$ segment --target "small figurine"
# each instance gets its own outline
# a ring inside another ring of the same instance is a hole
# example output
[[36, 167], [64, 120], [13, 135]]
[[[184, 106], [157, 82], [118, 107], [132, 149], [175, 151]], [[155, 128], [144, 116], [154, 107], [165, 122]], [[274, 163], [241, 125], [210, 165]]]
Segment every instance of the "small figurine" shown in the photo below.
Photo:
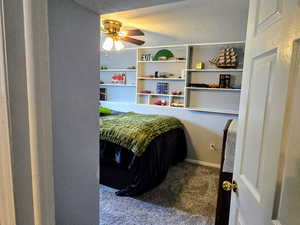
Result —
[[176, 90], [174, 90], [170, 93], [173, 95], [182, 95], [182, 91]]
[[211, 88], [219, 88], [219, 84], [215, 83], [210, 83], [207, 85]]
[[156, 105], [166, 106], [167, 105], [167, 101], [163, 100], [158, 100], [153, 103]]
[[197, 69], [204, 69], [204, 62], [198, 62], [195, 67]]
[[171, 102], [171, 106], [176, 107], [184, 107], [184, 104], [180, 103], [173, 102], [172, 104]]
[[148, 94], [153, 93], [149, 90], [142, 90], [140, 93]]

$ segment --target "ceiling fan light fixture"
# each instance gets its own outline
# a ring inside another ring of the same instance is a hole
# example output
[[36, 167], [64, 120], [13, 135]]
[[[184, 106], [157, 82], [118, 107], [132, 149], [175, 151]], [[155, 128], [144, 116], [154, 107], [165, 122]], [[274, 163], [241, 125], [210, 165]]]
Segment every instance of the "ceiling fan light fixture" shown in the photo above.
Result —
[[113, 39], [110, 37], [106, 37], [106, 38], [103, 44], [103, 49], [107, 51], [108, 51], [112, 50], [114, 43]]
[[118, 40], [114, 42], [115, 46], [115, 49], [118, 51], [123, 49], [124, 48], [124, 44], [119, 40]]
[[124, 48], [125, 47], [123, 42], [126, 42], [137, 45], [142, 45], [146, 42], [141, 40], [130, 37], [131, 36], [144, 36], [144, 34], [141, 30], [137, 29], [125, 30], [121, 30], [122, 24], [122, 23], [116, 20], [103, 20], [102, 22], [103, 26], [101, 27], [101, 31], [106, 37], [103, 44], [103, 49], [107, 51], [111, 51], [113, 48], [118, 51]]

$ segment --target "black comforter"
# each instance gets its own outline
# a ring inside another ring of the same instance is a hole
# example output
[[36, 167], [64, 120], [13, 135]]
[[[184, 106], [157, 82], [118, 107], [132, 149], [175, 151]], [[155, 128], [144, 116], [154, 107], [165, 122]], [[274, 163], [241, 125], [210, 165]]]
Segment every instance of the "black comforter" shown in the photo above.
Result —
[[161, 135], [152, 141], [142, 156], [139, 157], [134, 155], [131, 151], [120, 146], [106, 141], [100, 141], [100, 183], [111, 187], [119, 189], [119, 191], [115, 193], [120, 196], [135, 196], [143, 193], [151, 189], [159, 184], [164, 180], [171, 165], [173, 165], [184, 160], [187, 153], [187, 149], [185, 135], [183, 129], [175, 129]]

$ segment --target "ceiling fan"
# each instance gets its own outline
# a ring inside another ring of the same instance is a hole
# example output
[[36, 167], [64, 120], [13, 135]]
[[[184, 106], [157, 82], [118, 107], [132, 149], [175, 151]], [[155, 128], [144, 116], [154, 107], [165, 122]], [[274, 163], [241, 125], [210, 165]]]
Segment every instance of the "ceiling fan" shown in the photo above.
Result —
[[144, 33], [139, 29], [125, 30], [121, 30], [122, 24], [120, 21], [114, 20], [105, 20], [102, 22], [103, 26], [102, 25], [101, 30], [106, 37], [106, 38], [103, 44], [103, 48], [108, 51], [110, 51], [114, 46], [116, 50], [120, 50], [124, 48], [124, 43], [123, 45], [122, 41], [131, 43], [137, 45], [142, 45], [146, 42], [141, 40], [140, 40], [130, 37], [131, 36], [144, 36]]

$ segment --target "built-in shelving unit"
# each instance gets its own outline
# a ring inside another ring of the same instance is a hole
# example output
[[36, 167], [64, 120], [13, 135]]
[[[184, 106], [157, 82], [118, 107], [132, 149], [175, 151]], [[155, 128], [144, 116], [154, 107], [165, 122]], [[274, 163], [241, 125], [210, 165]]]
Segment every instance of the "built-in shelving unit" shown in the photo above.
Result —
[[[100, 89], [100, 93], [103, 92], [102, 96], [106, 96], [105, 102], [118, 102], [135, 103], [136, 95], [136, 65], [137, 61], [136, 56], [136, 49], [128, 49], [120, 51], [101, 52], [100, 62], [101, 66], [99, 68], [100, 78], [101, 84], [99, 85]], [[113, 75], [118, 75], [121, 74], [125, 74], [126, 78], [125, 84], [118, 84], [113, 81], [112, 78]], [[103, 67], [101, 68], [102, 65], [108, 67], [104, 69]]]
[[[186, 68], [187, 70], [187, 45], [177, 45], [175, 46], [164, 46], [139, 48], [137, 51], [137, 75], [138, 73], [136, 84], [137, 82], [137, 92], [136, 103], [139, 104], [156, 105], [160, 101], [166, 102], [164, 106], [160, 107], [174, 107], [173, 104], [180, 105], [178, 108], [184, 108], [185, 97], [184, 92], [186, 78], [184, 76]], [[141, 60], [144, 53], [145, 54], [151, 54], [153, 57], [160, 49], [167, 49], [171, 51], [176, 58], [182, 58], [186, 59], [186, 60], [177, 60], [145, 61]], [[168, 83], [168, 93], [162, 94], [157, 93], [157, 86], [158, 82], [163, 83]], [[154, 75], [156, 71], [159, 72], [166, 72], [174, 75], [168, 78], [160, 77], [145, 77], [148, 75]], [[172, 95], [172, 91], [181, 91], [182, 95]], [[151, 91], [151, 94], [146, 94], [140, 93], [145, 90]]]
[[[108, 96], [107, 102], [129, 102], [144, 105], [159, 106], [154, 103], [160, 100], [168, 103], [162, 107], [174, 107], [173, 103], [182, 106], [181, 109], [198, 112], [206, 112], [238, 115], [240, 93], [241, 89], [227, 88], [220, 88], [198, 87], [194, 84], [200, 84], [219, 83], [219, 74], [231, 74], [231, 85], [241, 85], [243, 66], [243, 54], [245, 42], [239, 41], [236, 42], [209, 43], [164, 46], [148, 47], [126, 50], [123, 57], [119, 56], [123, 53], [112, 53], [117, 56], [108, 57], [108, 60], [100, 65], [110, 65], [108, 69], [100, 70], [101, 79], [104, 83], [99, 86], [108, 89]], [[212, 57], [218, 55], [220, 49], [231, 47], [239, 49], [239, 64], [237, 68], [229, 69], [225, 69], [217, 68], [207, 61]], [[141, 59], [143, 54], [149, 54], [153, 55], [161, 49], [168, 49], [178, 58], [184, 58], [187, 60], [166, 60], [158, 61], [152, 60], [146, 61]], [[126, 73], [127, 84], [113, 84], [111, 81], [111, 76], [116, 73]], [[156, 87], [158, 82], [168, 83], [169, 89], [168, 93], [163, 94], [156, 93]], [[175, 75], [170, 78], [154, 77], [155, 71], [162, 72], [167, 72]], [[196, 69], [196, 64], [201, 61], [205, 63], [204, 69]], [[171, 95], [174, 90], [183, 92], [181, 95]], [[132, 66], [136, 66], [136, 69], [125, 69]], [[152, 91], [150, 93], [141, 93], [146, 90]], [[120, 89], [123, 87], [135, 87], [133, 88]], [[111, 60], [115, 61], [111, 66]]]
[[[225, 42], [223, 43], [202, 44], [188, 45], [188, 66], [186, 70], [185, 103], [185, 109], [193, 111], [208, 112], [238, 115], [240, 93], [241, 89], [225, 88], [218, 88], [198, 87], [192, 84], [198, 84], [219, 83], [219, 78], [220, 74], [231, 74], [231, 86], [241, 85], [243, 66], [244, 42]], [[239, 52], [239, 65], [235, 68], [225, 69], [216, 67], [207, 61], [212, 57], [218, 55], [221, 48], [236, 48]], [[196, 69], [196, 64], [201, 61], [205, 63], [205, 67], [202, 69]]]

